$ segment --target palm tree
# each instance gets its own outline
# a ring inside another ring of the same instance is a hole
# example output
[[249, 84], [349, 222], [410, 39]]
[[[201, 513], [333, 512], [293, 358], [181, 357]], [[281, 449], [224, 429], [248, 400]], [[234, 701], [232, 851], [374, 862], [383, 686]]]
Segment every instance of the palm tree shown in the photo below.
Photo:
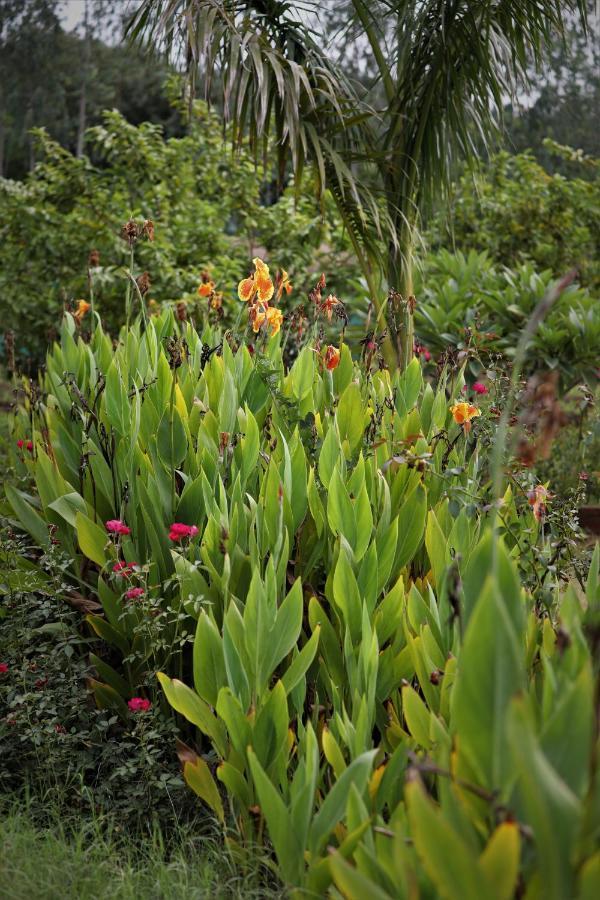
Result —
[[[318, 26], [318, 0], [258, 0], [141, 0], [127, 28], [131, 36], [163, 47], [185, 59], [192, 90], [201, 76], [208, 97], [218, 89], [225, 120], [231, 124], [234, 142], [248, 141], [258, 159], [265, 150], [270, 136], [275, 136], [281, 180], [290, 162], [299, 187], [307, 162], [317, 174], [319, 192], [331, 192], [347, 229], [377, 311], [386, 313], [398, 363], [404, 367], [413, 355], [413, 271], [419, 220], [424, 209], [447, 189], [455, 158], [473, 159], [498, 131], [501, 108], [520, 80], [525, 80], [531, 60], [539, 63], [545, 42], [563, 28], [564, 16], [576, 14], [586, 23], [586, 0], [348, 0], [335, 6], [343, 39], [359, 27], [361, 42], [368, 42], [373, 77], [366, 86], [348, 78]], [[384, 305], [380, 299], [385, 285], [390, 291], [390, 302]]]

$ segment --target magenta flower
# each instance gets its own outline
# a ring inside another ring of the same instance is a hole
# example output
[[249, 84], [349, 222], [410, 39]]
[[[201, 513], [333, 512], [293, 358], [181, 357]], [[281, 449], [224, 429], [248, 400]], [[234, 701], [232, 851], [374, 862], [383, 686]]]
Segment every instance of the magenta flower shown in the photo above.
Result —
[[114, 564], [112, 570], [114, 574], [118, 577], [129, 577], [133, 573], [135, 568], [138, 564], [135, 562], [128, 563], [125, 561], [119, 561]]
[[146, 699], [138, 697], [134, 697], [128, 701], [128, 706], [131, 711], [136, 712], [145, 712], [150, 710], [151, 706], [151, 702]]
[[137, 599], [143, 596], [145, 593], [144, 589], [140, 587], [134, 587], [126, 591], [125, 596], [128, 599]]
[[8, 672], [9, 668], [7, 663], [0, 663], [0, 675], [4, 675]]
[[19, 439], [16, 443], [17, 448], [22, 449], [24, 448], [25, 443], [23, 439]]
[[177, 542], [187, 538], [191, 539], [198, 534], [198, 528], [195, 526], [190, 526], [183, 523], [173, 523], [170, 527], [169, 536], [170, 540]]
[[131, 533], [129, 528], [125, 524], [125, 523], [118, 519], [109, 520], [104, 524], [108, 532], [120, 535], [128, 535]]
[[473, 385], [473, 391], [480, 395], [484, 395], [489, 393], [489, 389], [481, 382], [475, 382]]

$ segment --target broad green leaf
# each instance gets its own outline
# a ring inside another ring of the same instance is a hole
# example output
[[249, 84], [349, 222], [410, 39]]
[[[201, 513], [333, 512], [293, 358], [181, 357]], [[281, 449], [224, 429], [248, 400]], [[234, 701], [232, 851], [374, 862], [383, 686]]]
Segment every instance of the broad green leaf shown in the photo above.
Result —
[[126, 438], [130, 430], [130, 402], [127, 387], [117, 361], [114, 357], [106, 376], [106, 384], [104, 394], [104, 404], [107, 418], [110, 424], [122, 438]]
[[124, 656], [128, 655], [130, 651], [129, 643], [126, 637], [119, 628], [115, 627], [101, 617], [89, 614], [86, 619], [98, 636], [100, 637], [110, 645], [119, 649]]
[[315, 365], [314, 361], [315, 353], [311, 347], [305, 347], [299, 354], [291, 370], [291, 379], [293, 392], [298, 401], [302, 401], [310, 392], [312, 388], [315, 375]]
[[283, 674], [281, 679], [287, 695], [294, 689], [306, 673], [313, 661], [317, 651], [321, 627], [317, 625], [315, 631], [299, 653], [294, 658], [291, 664]]
[[266, 702], [258, 712], [253, 730], [252, 741], [254, 749], [263, 768], [268, 772], [273, 764], [286, 751], [289, 720], [288, 706], [285, 689], [282, 683], [279, 679], [270, 693]]
[[499, 825], [493, 833], [479, 859], [480, 865], [489, 883], [494, 885], [495, 897], [499, 900], [511, 900], [514, 896], [519, 874], [520, 852], [520, 838], [519, 827], [516, 822], [508, 821]]
[[177, 407], [166, 408], [160, 420], [156, 437], [156, 445], [159, 457], [167, 469], [171, 472], [181, 464], [187, 453], [187, 437], [184, 425]]
[[425, 749], [429, 749], [431, 745], [430, 734], [430, 713], [424, 703], [412, 687], [409, 685], [402, 688], [402, 703], [403, 713], [410, 732], [414, 739]]
[[506, 717], [511, 699], [519, 692], [525, 690], [524, 649], [518, 639], [505, 602], [492, 575], [487, 580], [470, 620], [459, 657], [451, 705], [451, 719], [458, 746], [458, 752], [465, 756], [481, 784], [490, 790], [499, 790], [505, 798], [513, 780], [506, 726]]
[[391, 900], [398, 900], [390, 895], [359, 869], [349, 864], [337, 851], [328, 859], [334, 881], [344, 898], [351, 900]]
[[269, 835], [275, 849], [279, 866], [285, 880], [292, 884], [299, 883], [304, 866], [304, 849], [298, 840], [288, 809], [281, 796], [264, 771], [258, 759], [253, 751], [248, 749], [248, 760], [258, 796], [259, 802], [269, 830]]
[[186, 762], [184, 766], [184, 778], [189, 787], [215, 812], [220, 822], [224, 823], [224, 811], [219, 791], [207, 764], [201, 757], [197, 756], [193, 762]]
[[339, 434], [342, 444], [347, 440], [350, 454], [354, 453], [361, 441], [364, 429], [364, 406], [359, 386], [351, 382], [344, 391], [340, 398], [336, 414]]
[[126, 703], [122, 696], [111, 686], [90, 678], [87, 683], [93, 694], [99, 709], [109, 709], [117, 711], [122, 719], [126, 720], [129, 716], [129, 711]]
[[397, 571], [410, 563], [414, 557], [422, 541], [425, 529], [427, 510], [427, 498], [426, 491], [423, 485], [418, 485], [414, 491], [410, 494], [400, 509], [398, 515], [398, 544], [395, 565]]
[[342, 545], [335, 570], [333, 581], [333, 595], [336, 604], [342, 612], [345, 625], [349, 628], [353, 642], [357, 643], [360, 639], [362, 631], [362, 602], [359, 592], [358, 585], [349, 560], [347, 552]]
[[572, 854], [581, 819], [581, 805], [577, 798], [557, 774], [543, 753], [534, 732], [531, 719], [527, 709], [527, 699], [518, 697], [512, 701], [507, 723], [510, 762], [514, 769], [516, 778], [515, 795], [519, 820], [532, 827], [537, 861], [536, 870], [540, 883], [540, 895], [547, 900], [563, 900], [574, 895], [574, 872], [572, 864]]
[[425, 536], [425, 543], [433, 574], [435, 585], [439, 590], [442, 584], [446, 563], [446, 538], [440, 526], [434, 510], [430, 510], [428, 515]]
[[302, 623], [303, 603], [302, 582], [297, 578], [277, 613], [276, 619], [265, 650], [263, 672], [268, 678], [274, 672], [277, 666], [290, 652], [298, 640]]
[[77, 511], [75, 520], [78, 543], [84, 555], [101, 567], [107, 562], [107, 552], [106, 548], [109, 543], [109, 538], [106, 530], [81, 513]]
[[47, 524], [28, 502], [20, 491], [16, 490], [12, 485], [8, 484], [5, 487], [6, 496], [19, 521], [23, 527], [34, 539], [38, 546], [45, 548], [49, 545], [49, 536]]
[[201, 731], [212, 739], [219, 754], [224, 758], [227, 754], [227, 744], [225, 730], [223, 724], [214, 714], [207, 704], [193, 691], [180, 681], [176, 679], [171, 679], [163, 673], [158, 672], [157, 676], [169, 703], [176, 711], [181, 713], [187, 720], [198, 727]]
[[351, 785], [355, 785], [360, 795], [365, 790], [372, 767], [373, 761], [377, 751], [371, 750], [362, 754], [352, 761], [349, 766], [345, 769], [327, 794], [320, 809], [313, 819], [310, 830], [310, 847], [312, 853], [317, 854], [321, 852], [334, 828], [342, 818], [345, 812], [349, 789]]
[[487, 880], [477, 858], [467, 843], [454, 829], [450, 818], [445, 818], [441, 811], [426, 794], [423, 785], [417, 777], [405, 785], [405, 791], [411, 835], [418, 855], [429, 877], [434, 884], [440, 896], [446, 900], [479, 900], [496, 897], [492, 886]]
[[196, 691], [202, 698], [215, 707], [220, 689], [227, 685], [227, 680], [222, 639], [214, 622], [204, 610], [200, 614], [197, 625], [193, 649], [193, 662], [194, 684]]

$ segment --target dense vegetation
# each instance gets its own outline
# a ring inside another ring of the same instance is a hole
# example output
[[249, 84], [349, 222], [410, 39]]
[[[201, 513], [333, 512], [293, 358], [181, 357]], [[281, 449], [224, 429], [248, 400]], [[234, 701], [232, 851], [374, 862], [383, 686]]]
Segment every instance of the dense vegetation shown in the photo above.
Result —
[[[593, 139], [584, 144], [591, 156], [549, 140], [520, 155], [491, 154], [467, 170], [456, 165], [493, 137], [495, 107], [561, 28], [567, 43], [552, 50], [555, 76], [512, 133], [561, 133], [561, 115], [570, 106], [585, 109], [597, 86], [587, 71], [584, 0], [468, 4], [347, 1], [313, 21], [289, 3], [138, 0], [128, 34], [151, 43], [151, 54], [101, 43], [119, 6], [103, 0], [78, 35], [63, 33], [55, 0], [0, 0], [0, 73], [15, 69], [9, 89], [0, 86], [0, 168], [23, 179], [0, 179], [0, 288], [3, 304], [0, 453], [6, 478], [0, 509], [0, 893], [10, 898], [260, 896], [375, 898], [596, 898], [600, 884], [600, 732], [600, 548], [580, 526], [600, 497], [598, 390], [598, 166]], [[154, 103], [169, 60], [185, 70]], [[563, 94], [564, 64], [576, 48], [570, 96]], [[201, 76], [219, 111], [194, 99]], [[351, 58], [367, 40], [371, 55], [363, 64]], [[550, 121], [542, 116], [553, 89], [558, 99]]]
[[[403, 374], [386, 372], [376, 351], [368, 346], [357, 363], [344, 343], [315, 352], [312, 342], [327, 314], [327, 301], [317, 284], [297, 357], [289, 368], [281, 354], [292, 325], [281, 331], [276, 285], [258, 259], [254, 275], [240, 284], [240, 295], [248, 297], [250, 345], [244, 328], [223, 334], [206, 322], [201, 334], [170, 311], [131, 322], [114, 348], [97, 319], [89, 343], [82, 341], [77, 320], [68, 313], [38, 389], [24, 382], [24, 405], [15, 422], [21, 469], [35, 480], [35, 492], [6, 488], [13, 514], [43, 552], [45, 565], [58, 554], [66, 580], [96, 599], [85, 618], [100, 641], [91, 658], [95, 673], [89, 684], [100, 710], [111, 710], [113, 728], [129, 728], [171, 705], [181, 716], [179, 751], [186, 781], [242, 846], [271, 841], [282, 880], [322, 894], [333, 882], [349, 896], [363, 896], [366, 888], [394, 897], [414, 883], [449, 896], [464, 896], [464, 886], [509, 898], [519, 878], [557, 897], [587, 892], [594, 883], [597, 785], [592, 742], [594, 673], [591, 648], [598, 616], [598, 552], [587, 575], [565, 519], [550, 513], [547, 491], [516, 468], [497, 508], [487, 448], [502, 439], [489, 403], [459, 370], [449, 369], [432, 389], [415, 359]], [[567, 810], [560, 833], [540, 831], [549, 810]], [[580, 578], [588, 600], [583, 607], [568, 571]], [[282, 308], [291, 324], [290, 301], [283, 290]], [[9, 702], [23, 705], [8, 681]], [[499, 402], [510, 411], [508, 386]]]

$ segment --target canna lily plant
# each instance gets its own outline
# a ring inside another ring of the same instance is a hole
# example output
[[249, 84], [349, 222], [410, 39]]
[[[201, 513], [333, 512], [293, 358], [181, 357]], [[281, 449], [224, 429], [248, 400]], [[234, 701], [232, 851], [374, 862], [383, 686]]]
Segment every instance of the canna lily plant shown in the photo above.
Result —
[[[282, 332], [266, 328], [250, 353], [256, 319], [225, 335], [206, 323], [200, 331], [168, 308], [158, 315], [138, 317], [114, 344], [98, 321], [87, 343], [68, 312], [35, 392], [28, 386], [15, 422], [16, 435], [30, 436], [35, 450], [16, 461], [35, 486], [29, 494], [8, 486], [6, 493], [15, 518], [43, 550], [59, 544], [74, 585], [98, 599], [101, 609], [86, 618], [101, 648], [90, 658], [97, 674], [89, 683], [97, 703], [127, 718], [158, 706], [180, 718], [182, 741], [177, 745], [186, 781], [218, 821], [238, 854], [264, 841], [280, 878], [301, 896], [394, 897], [511, 898], [521, 884], [533, 897], [591, 896], [598, 874], [598, 735], [594, 728], [594, 692], [599, 670], [592, 651], [600, 614], [600, 551], [594, 553], [583, 599], [553, 577], [541, 593], [522, 587], [518, 572], [524, 528], [533, 547], [531, 565], [545, 571], [549, 556], [543, 513], [509, 486], [495, 500], [482, 447], [494, 426], [483, 408], [452, 402], [464, 389], [463, 373], [442, 375], [435, 387], [424, 380], [419, 360], [391, 373], [370, 355], [354, 361], [348, 345], [321, 347], [314, 328], [291, 365], [284, 364]], [[276, 290], [265, 263], [256, 259], [254, 274], [239, 284], [248, 309], [267, 313]]]

